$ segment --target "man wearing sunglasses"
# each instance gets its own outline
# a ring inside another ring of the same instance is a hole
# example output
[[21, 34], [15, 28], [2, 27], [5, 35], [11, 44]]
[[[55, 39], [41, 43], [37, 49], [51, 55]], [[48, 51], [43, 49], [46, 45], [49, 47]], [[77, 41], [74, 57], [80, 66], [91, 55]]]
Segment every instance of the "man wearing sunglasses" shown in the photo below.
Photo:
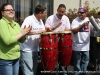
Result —
[[90, 29], [94, 29], [93, 28], [91, 24], [90, 22], [89, 24], [89, 18], [87, 16], [87, 9], [84, 7], [80, 7], [78, 10], [78, 16], [73, 20], [71, 25], [72, 35], [73, 45], [72, 43], [73, 51], [73, 59], [74, 71], [74, 75], [86, 75], [88, 63], [89, 63], [89, 51], [90, 47], [89, 49], [90, 39]]

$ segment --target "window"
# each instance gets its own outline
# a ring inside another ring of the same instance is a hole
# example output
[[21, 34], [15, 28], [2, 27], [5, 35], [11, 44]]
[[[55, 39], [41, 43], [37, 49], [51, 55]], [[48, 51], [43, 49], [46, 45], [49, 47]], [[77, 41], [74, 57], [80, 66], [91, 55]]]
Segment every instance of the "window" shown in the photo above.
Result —
[[0, 0], [0, 6], [3, 4], [8, 2], [8, 3], [12, 4], [12, 5], [15, 10], [15, 20], [17, 20], [19, 18], [23, 18], [23, 19], [28, 16], [33, 14], [34, 13], [34, 9], [36, 5], [40, 4], [46, 6], [47, 10], [47, 16], [48, 16], [52, 14], [53, 14], [53, 0]]

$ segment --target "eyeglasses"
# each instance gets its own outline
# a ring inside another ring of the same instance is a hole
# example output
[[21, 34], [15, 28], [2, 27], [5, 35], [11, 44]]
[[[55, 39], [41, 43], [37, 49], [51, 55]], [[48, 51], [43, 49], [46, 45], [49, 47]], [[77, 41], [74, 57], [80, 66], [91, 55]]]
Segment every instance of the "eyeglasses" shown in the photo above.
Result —
[[86, 12], [78, 12], [78, 14], [84, 14]]
[[6, 10], [2, 10], [5, 11], [16, 11], [13, 9], [4, 9]]

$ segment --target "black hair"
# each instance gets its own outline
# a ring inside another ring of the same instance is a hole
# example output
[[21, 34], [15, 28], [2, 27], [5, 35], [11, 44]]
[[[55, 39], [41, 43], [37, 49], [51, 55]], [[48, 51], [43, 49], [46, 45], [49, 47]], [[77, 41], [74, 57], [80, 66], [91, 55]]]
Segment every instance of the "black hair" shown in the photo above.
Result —
[[40, 12], [43, 13], [46, 9], [47, 8], [41, 5], [37, 5], [35, 8], [35, 14], [39, 14]]
[[0, 8], [0, 20], [2, 17], [2, 11], [4, 11], [5, 7], [5, 6], [10, 5], [12, 5], [8, 3], [4, 3]]
[[58, 9], [63, 7], [64, 8], [66, 9], [66, 6], [64, 4], [60, 4], [58, 7]]

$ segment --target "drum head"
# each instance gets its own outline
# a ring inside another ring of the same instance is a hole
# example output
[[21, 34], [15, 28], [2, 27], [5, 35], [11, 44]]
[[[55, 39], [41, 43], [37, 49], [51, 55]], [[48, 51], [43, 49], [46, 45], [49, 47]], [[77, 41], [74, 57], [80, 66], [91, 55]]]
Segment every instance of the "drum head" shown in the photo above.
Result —
[[52, 34], [57, 34], [54, 32], [44, 32], [42, 33], [41, 34], [41, 35], [45, 35]]
[[71, 31], [60, 31], [57, 33], [63, 33], [68, 34], [66, 33], [71, 33]]

